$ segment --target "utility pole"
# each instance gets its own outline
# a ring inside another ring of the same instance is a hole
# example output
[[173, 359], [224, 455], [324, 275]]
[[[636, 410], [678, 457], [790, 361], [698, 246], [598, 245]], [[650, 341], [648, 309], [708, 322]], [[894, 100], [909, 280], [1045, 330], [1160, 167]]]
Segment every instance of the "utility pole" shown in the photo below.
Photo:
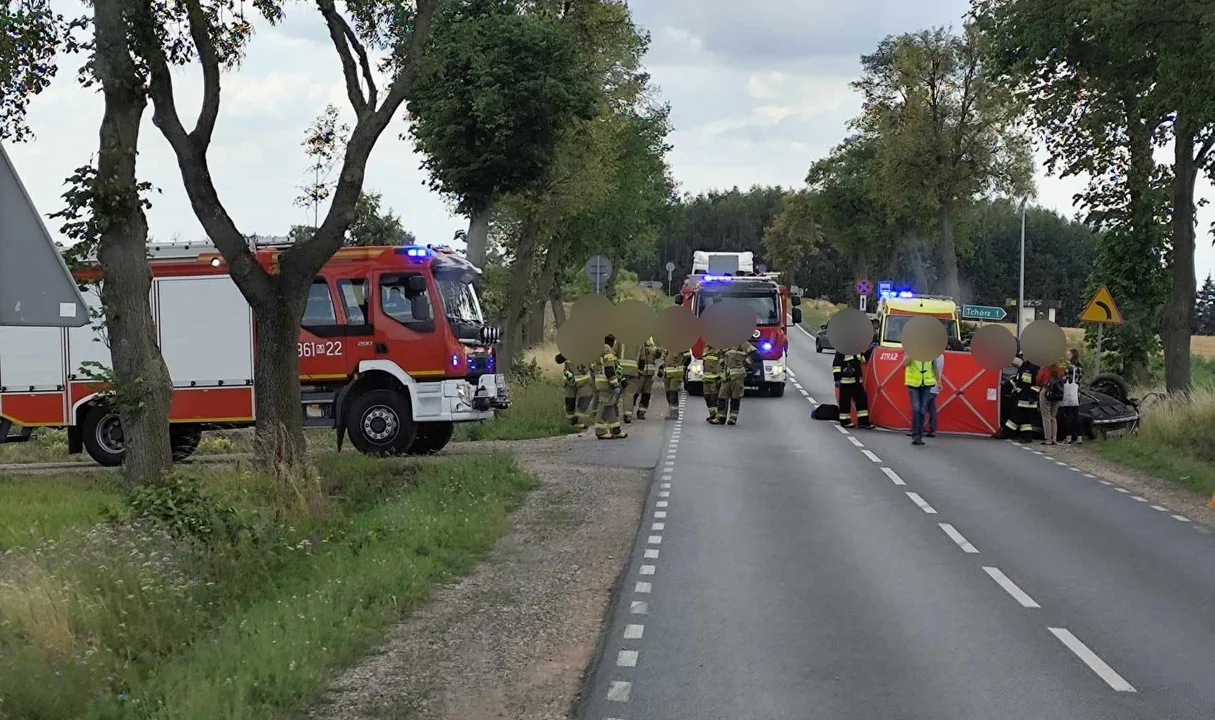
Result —
[[1020, 339], [1023, 326], [1023, 316], [1025, 300], [1025, 243], [1026, 211], [1027, 197], [1022, 199], [1020, 206], [1021, 220], [1020, 251], [1020, 271], [1018, 301], [1017, 312], [1017, 338]]

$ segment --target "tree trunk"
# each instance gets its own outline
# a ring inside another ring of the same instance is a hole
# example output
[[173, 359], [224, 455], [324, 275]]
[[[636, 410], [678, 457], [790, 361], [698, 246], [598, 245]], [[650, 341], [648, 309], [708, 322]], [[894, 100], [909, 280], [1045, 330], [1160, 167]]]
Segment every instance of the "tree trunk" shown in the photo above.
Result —
[[561, 272], [565, 254], [566, 245], [562, 237], [554, 237], [550, 242], [538, 280], [535, 295], [537, 301], [536, 310], [529, 315], [526, 345], [530, 346], [544, 342], [544, 323], [545, 315], [544, 308], [545, 302], [551, 299], [553, 289], [557, 283], [557, 279]]
[[279, 301], [268, 307], [254, 306], [256, 321], [255, 389], [257, 419], [255, 437], [257, 448], [256, 458], [279, 479], [299, 477], [305, 465], [307, 449], [303, 429], [299, 374], [299, 343], [300, 327], [309, 284], [289, 281], [281, 275], [271, 277]]
[[1163, 346], [1166, 387], [1169, 393], [1189, 391], [1191, 385], [1190, 350], [1196, 288], [1194, 264], [1195, 239], [1194, 193], [1196, 177], [1196, 170], [1194, 154], [1196, 129], [1186, 116], [1179, 112], [1174, 123], [1175, 147], [1173, 194], [1171, 269], [1172, 277], [1171, 293], [1162, 319], [1161, 336]]
[[469, 227], [466, 238], [468, 260], [475, 266], [484, 270], [487, 253], [489, 227], [493, 212], [492, 202], [482, 209], [476, 211], [471, 215]]
[[549, 301], [551, 305], [555, 327], [560, 327], [566, 322], [566, 317], [563, 298], [560, 287], [554, 286], [551, 291]]
[[529, 216], [523, 223], [515, 258], [510, 270], [507, 291], [505, 328], [502, 349], [505, 367], [509, 367], [518, 353], [522, 350], [523, 328], [526, 318], [528, 293], [536, 249], [539, 221], [533, 216]]
[[938, 218], [941, 236], [940, 241], [940, 250], [943, 263], [945, 278], [945, 294], [952, 298], [957, 302], [962, 301], [957, 258], [950, 206], [943, 202], [938, 212]]
[[[101, 294], [116, 386], [114, 409], [119, 413], [125, 445], [124, 472], [129, 483], [153, 482], [171, 469], [172, 457], [168, 419], [172, 395], [170, 376], [156, 342], [156, 332], [149, 304], [152, 276], [146, 253], [147, 225], [137, 189], [136, 164], [139, 131], [147, 102], [140, 77], [128, 53], [126, 25], [122, 6], [113, 0], [95, 0], [96, 69], [103, 88], [104, 110], [99, 135], [96, 191], [103, 197], [95, 198], [92, 209], [103, 230], [99, 239], [98, 258], [104, 277]], [[114, 208], [109, 216], [98, 205]]]

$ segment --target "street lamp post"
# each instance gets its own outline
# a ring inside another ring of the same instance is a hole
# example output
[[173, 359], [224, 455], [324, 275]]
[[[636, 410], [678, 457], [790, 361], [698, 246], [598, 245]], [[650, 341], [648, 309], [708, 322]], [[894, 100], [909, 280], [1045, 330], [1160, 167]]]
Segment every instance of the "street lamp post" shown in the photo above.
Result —
[[1020, 339], [1021, 333], [1023, 326], [1023, 318], [1025, 298], [1025, 243], [1026, 211], [1027, 198], [1023, 198], [1020, 205], [1021, 219], [1020, 252], [1020, 269], [1019, 288], [1017, 312], [1017, 338]]

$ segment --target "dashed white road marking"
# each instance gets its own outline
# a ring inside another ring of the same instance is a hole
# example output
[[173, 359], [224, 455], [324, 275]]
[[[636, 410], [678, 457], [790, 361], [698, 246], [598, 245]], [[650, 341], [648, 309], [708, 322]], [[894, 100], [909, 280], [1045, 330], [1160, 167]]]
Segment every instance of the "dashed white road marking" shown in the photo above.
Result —
[[661, 483], [660, 487], [664, 489], [669, 489], [671, 486], [670, 482], [664, 482], [662, 483]]
[[1025, 608], [1040, 608], [1040, 605], [1014, 583], [997, 568], [989, 566], [984, 566], [983, 570]]
[[623, 681], [612, 681], [609, 686], [607, 694], [607, 700], [614, 702], [628, 702], [631, 689], [631, 683]]
[[1187, 523], [1191, 522], [1186, 516], [1175, 514], [1170, 517], [1180, 522]]
[[888, 476], [895, 485], [899, 485], [901, 486], [906, 484], [898, 474], [889, 467], [881, 468], [882, 472]]
[[1044, 453], [1042, 451], [1034, 450], [1033, 449], [1033, 454], [1041, 456], [1044, 456]]
[[662, 535], [650, 535], [647, 540], [648, 544], [661, 544], [662, 539]]
[[641, 639], [644, 632], [644, 625], [638, 624], [626, 624], [623, 635], [624, 639]]
[[1090, 479], [1094, 479], [1097, 477], [1096, 476], [1090, 473], [1084, 473], [1083, 476]]
[[945, 523], [939, 523], [939, 527], [957, 544], [959, 545], [964, 552], [971, 554], [977, 554], [979, 551], [954, 528], [951, 524]]
[[1168, 509], [1162, 506], [1158, 505], [1151, 505], [1151, 508], [1157, 511], [1162, 512], [1166, 512], [1169, 510]]
[[855, 437], [850, 435], [847, 438], [854, 446], [859, 447], [864, 447], [860, 440]]
[[644, 615], [648, 614], [648, 604], [644, 601], [631, 601], [630, 606], [630, 614], [639, 614]]
[[1106, 486], [1112, 486], [1112, 483], [1108, 481], [1102, 479], [1098, 481], [1100, 482], [1100, 483]]
[[938, 512], [928, 504], [921, 496], [914, 492], [909, 492], [905, 493], [911, 500], [925, 512], [929, 514], [935, 514]]
[[665, 529], [665, 523], [657, 522], [652, 524], [652, 531], [660, 531]]
[[867, 449], [862, 450], [863, 454], [870, 460], [875, 463], [882, 463], [881, 459], [877, 456], [871, 451]]
[[660, 500], [656, 502], [656, 507], [663, 508], [665, 508], [669, 505], [668, 501], [664, 500]]
[[670, 493], [670, 492], [666, 490], [663, 490], [659, 492], [659, 497], [669, 497]]
[[619, 667], [637, 667], [638, 651], [632, 650], [622, 650], [618, 652], [617, 663], [615, 664]]
[[1124, 494], [1129, 494], [1130, 491], [1125, 488], [1121, 487], [1117, 487], [1116, 490], [1117, 491]]
[[667, 515], [667, 511], [654, 511], [654, 517], [658, 519], [665, 519]]
[[651, 548], [644, 551], [644, 557], [647, 559], [657, 559], [659, 556], [659, 550], [656, 548]]
[[811, 396], [807, 396], [808, 401], [813, 404], [817, 405], [818, 404], [816, 400]]
[[805, 397], [809, 398], [809, 393], [805, 389], [799, 388], [799, 392]]
[[1079, 468], [1077, 468], [1073, 466], [1069, 466], [1069, 470], [1075, 472], [1080, 472]]
[[850, 435], [849, 431], [845, 428], [839, 425], [835, 425], [834, 427], [841, 433], [845, 435]]
[[1063, 628], [1050, 627], [1049, 630], [1069, 649], [1075, 654], [1112, 688], [1117, 691], [1124, 692], [1136, 692], [1135, 688], [1131, 685], [1067, 629]]
[[640, 582], [640, 581], [635, 584], [635, 588], [634, 592], [638, 593], [647, 594], [651, 592], [652, 588], [651, 583], [647, 582]]
[[1133, 499], [1137, 501], [1138, 502], [1148, 502], [1146, 498], [1139, 496], [1133, 496]]
[[1066, 463], [1061, 461], [1057, 461], [1056, 459], [1055, 464], [1061, 466], [1066, 466]]
[[656, 569], [654, 565], [642, 565], [639, 570], [639, 575], [654, 575]]

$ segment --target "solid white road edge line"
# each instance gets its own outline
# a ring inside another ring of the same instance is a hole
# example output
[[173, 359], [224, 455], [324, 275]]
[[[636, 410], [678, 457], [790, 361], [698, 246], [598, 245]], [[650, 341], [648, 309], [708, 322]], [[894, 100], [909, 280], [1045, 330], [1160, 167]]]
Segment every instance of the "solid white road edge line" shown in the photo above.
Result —
[[881, 468], [882, 472], [888, 476], [895, 485], [899, 485], [901, 486], [906, 484], [898, 474], [889, 467]]
[[1120, 692], [1138, 692], [1133, 687], [1106, 663], [1085, 645], [1073, 634], [1065, 628], [1050, 627], [1049, 630], [1069, 649], [1075, 654], [1112, 688]]
[[945, 523], [939, 523], [939, 527], [965, 552], [971, 554], [977, 554], [980, 552], [956, 530], [951, 524]]
[[929, 514], [935, 514], [938, 512], [933, 508], [919, 495], [917, 493], [908, 491], [906, 494], [911, 500], [925, 512]]
[[1040, 608], [1040, 605], [1001, 572], [998, 568], [984, 565], [983, 570], [1025, 608]]
[[867, 449], [862, 450], [863, 454], [874, 463], [882, 463], [881, 459], [877, 456], [871, 451]]

